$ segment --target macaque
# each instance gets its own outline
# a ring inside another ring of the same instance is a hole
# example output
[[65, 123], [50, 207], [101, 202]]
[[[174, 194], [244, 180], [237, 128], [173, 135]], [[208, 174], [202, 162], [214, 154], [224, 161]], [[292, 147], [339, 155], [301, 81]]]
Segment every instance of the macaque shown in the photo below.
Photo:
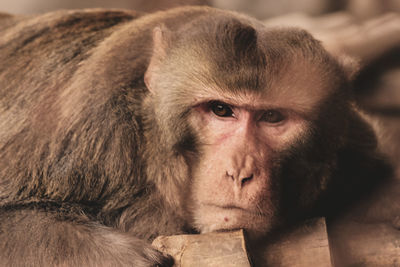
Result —
[[107, 10], [59, 11], [38, 16], [26, 17], [1, 15], [0, 24], [0, 263], [6, 266], [171, 266], [172, 259], [150, 246], [149, 241], [160, 235], [245, 229], [251, 239], [258, 240], [283, 227], [312, 216], [336, 214], [352, 200], [366, 192], [376, 183], [385, 164], [377, 149], [376, 139], [371, 127], [363, 120], [353, 100], [350, 86], [351, 72], [344, 62], [331, 55], [307, 32], [293, 28], [268, 28], [256, 20], [240, 14], [204, 7], [186, 7], [145, 15], [131, 11]]

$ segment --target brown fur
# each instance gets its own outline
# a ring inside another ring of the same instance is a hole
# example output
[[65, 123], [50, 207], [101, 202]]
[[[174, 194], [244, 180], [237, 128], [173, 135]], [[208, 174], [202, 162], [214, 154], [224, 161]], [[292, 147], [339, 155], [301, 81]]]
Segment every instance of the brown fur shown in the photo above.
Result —
[[[273, 93], [280, 77], [285, 77], [290, 85], [296, 82], [285, 76], [285, 69], [306, 59], [315, 74], [314, 83], [323, 83], [323, 90], [310, 102], [311, 91], [296, 94], [292, 99], [288, 92], [270, 94], [283, 98], [304, 112], [312, 123], [305, 139], [288, 148], [278, 151], [274, 176], [282, 180], [277, 188], [279, 223], [313, 215], [329, 207], [332, 212], [339, 210], [339, 201], [331, 201], [344, 182], [350, 196], [355, 188], [371, 185], [364, 179], [380, 166], [375, 149], [374, 135], [353, 109], [345, 73], [332, 57], [306, 32], [294, 29], [265, 29], [256, 21], [240, 15], [208, 8], [181, 8], [143, 16], [134, 12], [113, 10], [61, 11], [29, 18], [7, 17], [0, 21], [0, 49], [0, 261], [6, 265], [68, 266], [128, 265], [151, 266], [155, 263], [169, 265], [168, 260], [139, 239], [150, 240], [161, 234], [174, 234], [193, 231], [190, 207], [182, 204], [190, 192], [191, 174], [201, 156], [202, 139], [188, 122], [193, 97], [207, 92], [194, 91], [195, 84], [212, 85], [221, 89], [220, 93], [237, 94], [247, 90], [254, 92], [267, 88]], [[166, 52], [160, 59], [149, 79], [162, 89], [154, 94], [150, 93], [144, 82], [145, 71], [156, 53], [152, 49], [152, 31], [157, 26], [168, 29], [165, 46]]]

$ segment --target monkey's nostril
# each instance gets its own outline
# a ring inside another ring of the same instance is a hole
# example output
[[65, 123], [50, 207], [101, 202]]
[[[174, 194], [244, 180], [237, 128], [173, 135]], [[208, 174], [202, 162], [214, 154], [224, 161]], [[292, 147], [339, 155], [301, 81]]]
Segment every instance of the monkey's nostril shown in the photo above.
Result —
[[251, 174], [250, 176], [242, 178], [241, 181], [242, 185], [243, 184], [248, 181], [250, 181], [253, 177], [255, 175]]
[[234, 175], [229, 173], [230, 172], [226, 171], [226, 176], [232, 178], [230, 179], [234, 180]]

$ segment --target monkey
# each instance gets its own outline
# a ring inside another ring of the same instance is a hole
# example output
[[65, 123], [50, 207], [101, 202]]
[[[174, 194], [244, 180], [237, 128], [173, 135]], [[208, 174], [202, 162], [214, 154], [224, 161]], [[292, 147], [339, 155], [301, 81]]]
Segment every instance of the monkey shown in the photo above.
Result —
[[222, 231], [245, 229], [251, 239], [258, 241], [285, 226], [316, 215], [334, 216], [355, 199], [368, 192], [381, 180], [385, 161], [378, 148], [374, 131], [361, 115], [351, 93], [351, 75], [342, 61], [330, 54], [308, 33], [302, 29], [266, 27], [261, 22], [241, 14], [207, 7], [183, 7], [149, 14], [138, 13], [133, 11], [96, 9], [55, 12], [25, 17], [3, 15], [0, 21], [0, 180], [0, 262], [7, 266], [172, 266], [174, 260], [153, 248], [148, 242], [160, 235]]

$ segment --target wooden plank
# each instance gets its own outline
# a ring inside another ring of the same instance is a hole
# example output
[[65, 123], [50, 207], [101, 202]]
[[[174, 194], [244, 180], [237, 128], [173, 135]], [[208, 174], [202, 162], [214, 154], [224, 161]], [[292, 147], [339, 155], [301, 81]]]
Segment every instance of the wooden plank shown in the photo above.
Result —
[[162, 236], [153, 241], [153, 245], [160, 250], [173, 256], [176, 262], [175, 267], [220, 266], [243, 267], [250, 267], [253, 261], [254, 266], [295, 267], [304, 267], [309, 266], [332, 267], [326, 226], [324, 217], [310, 220], [309, 220], [295, 228], [274, 236], [265, 242], [250, 246], [250, 251], [252, 260], [250, 261], [246, 248], [250, 245], [246, 243], [246, 239], [242, 230], [234, 232], [216, 233], [197, 235]]
[[308, 266], [331, 267], [332, 263], [326, 226], [325, 218], [317, 218], [315, 219], [309, 220], [297, 227], [287, 232], [283, 233], [268, 241], [266, 245], [261, 249], [265, 252], [259, 253], [261, 259], [256, 259], [256, 266], [293, 267], [304, 267]]
[[195, 235], [160, 236], [153, 241], [153, 245], [160, 250], [173, 256], [175, 261], [175, 267], [219, 267], [223, 266], [230, 267], [249, 267], [251, 266], [246, 249], [243, 230], [232, 232], [214, 233]]
[[368, 224], [356, 222], [357, 221], [348, 221], [339, 223], [329, 228], [332, 250], [332, 256], [334, 260], [335, 266], [400, 266], [400, 231], [389, 224], [385, 223], [372, 223]]

